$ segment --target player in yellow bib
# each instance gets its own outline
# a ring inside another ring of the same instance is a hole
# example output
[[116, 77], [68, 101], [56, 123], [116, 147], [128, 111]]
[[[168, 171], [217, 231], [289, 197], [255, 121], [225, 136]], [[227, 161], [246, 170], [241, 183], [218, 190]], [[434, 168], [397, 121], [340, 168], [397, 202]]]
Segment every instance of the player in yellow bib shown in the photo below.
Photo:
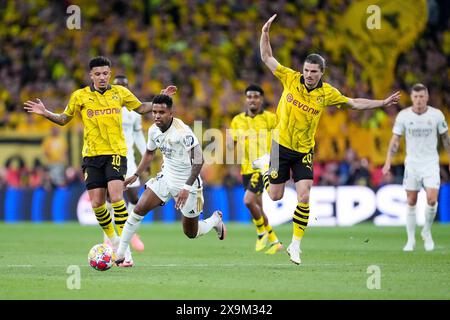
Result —
[[[150, 112], [153, 104], [140, 102], [133, 93], [123, 86], [109, 84], [111, 73], [111, 63], [109, 59], [99, 56], [90, 60], [89, 64], [91, 84], [72, 93], [68, 104], [63, 113], [57, 114], [49, 111], [39, 98], [34, 101], [30, 100], [24, 103], [26, 111], [40, 115], [57, 124], [63, 126], [73, 119], [74, 115], [79, 112], [84, 126], [84, 142], [82, 151], [83, 161], [82, 167], [85, 177], [85, 183], [90, 197], [93, 210], [100, 225], [117, 250], [120, 239], [116, 234], [109, 214], [106, 207], [106, 192], [108, 191], [114, 212], [114, 218], [118, 235], [121, 236], [123, 227], [128, 217], [127, 209], [123, 196], [124, 187], [123, 183], [127, 168], [126, 154], [127, 150], [122, 124], [122, 106], [141, 114]], [[176, 90], [175, 86], [170, 86], [164, 90], [168, 94], [174, 94]], [[123, 266], [132, 266], [133, 262], [130, 253], [126, 259], [128, 263]]]
[[239, 162], [241, 165], [241, 173], [245, 192], [243, 202], [249, 210], [257, 232], [257, 238], [255, 246], [255, 251], [262, 251], [269, 242], [269, 248], [264, 252], [268, 254], [274, 254], [282, 249], [282, 245], [272, 228], [266, 215], [263, 210], [262, 193], [264, 189], [261, 171], [253, 169], [251, 165], [252, 161], [266, 153], [270, 150], [270, 146], [272, 131], [276, 126], [277, 122], [277, 118], [275, 114], [263, 109], [264, 95], [263, 89], [257, 85], [250, 85], [245, 89], [246, 100], [245, 111], [237, 115], [232, 119], [231, 126], [231, 135], [237, 146], [237, 153], [240, 157]]
[[313, 184], [313, 152], [315, 144], [314, 137], [322, 111], [329, 106], [350, 105], [353, 109], [362, 110], [388, 106], [395, 104], [399, 101], [400, 93], [396, 92], [384, 100], [372, 100], [360, 98], [353, 99], [342, 95], [336, 88], [321, 80], [325, 70], [325, 61], [319, 54], [309, 54], [305, 60], [303, 67], [303, 74], [281, 65], [273, 56], [269, 38], [270, 25], [276, 17], [276, 13], [266, 23], [263, 27], [260, 42], [260, 51], [262, 60], [283, 85], [283, 92], [277, 108], [278, 124], [276, 128], [279, 134], [273, 141], [270, 156], [266, 155], [254, 161], [254, 167], [262, 169], [265, 173], [263, 177], [264, 184], [272, 200], [278, 200], [283, 197], [285, 184], [290, 178], [291, 169], [296, 189], [298, 202], [293, 217], [293, 234], [292, 241], [287, 250], [291, 261], [297, 264], [301, 264], [300, 253], [300, 244], [307, 226], [310, 212], [309, 205], [310, 190]]

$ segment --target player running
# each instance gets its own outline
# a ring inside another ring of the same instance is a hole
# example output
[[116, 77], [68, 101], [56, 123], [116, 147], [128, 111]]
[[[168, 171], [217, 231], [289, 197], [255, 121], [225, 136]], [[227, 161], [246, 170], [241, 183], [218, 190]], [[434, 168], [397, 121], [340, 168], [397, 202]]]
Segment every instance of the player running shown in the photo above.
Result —
[[245, 92], [246, 98], [245, 111], [237, 115], [232, 119], [231, 126], [231, 135], [238, 149], [238, 155], [241, 154], [241, 171], [245, 193], [243, 201], [246, 206], [249, 210], [254, 224], [256, 228], [257, 236], [255, 247], [255, 251], [263, 251], [268, 244], [269, 248], [264, 252], [267, 254], [274, 254], [284, 248], [272, 228], [266, 215], [263, 209], [262, 194], [264, 189], [261, 171], [253, 169], [251, 165], [252, 161], [266, 153], [270, 150], [271, 134], [277, 123], [277, 118], [275, 114], [263, 109], [264, 95], [263, 89], [257, 85], [251, 85], [246, 88]]
[[277, 108], [278, 124], [276, 128], [280, 136], [273, 138], [270, 157], [266, 155], [254, 161], [254, 167], [262, 170], [264, 185], [273, 201], [280, 200], [283, 196], [286, 182], [291, 178], [291, 169], [297, 194], [297, 205], [293, 215], [293, 234], [291, 243], [287, 249], [291, 261], [296, 264], [300, 264], [300, 245], [308, 223], [310, 210], [309, 203], [310, 190], [313, 184], [313, 152], [315, 144], [314, 138], [323, 109], [329, 106], [340, 106], [346, 104], [350, 105], [353, 109], [362, 110], [392, 105], [398, 102], [400, 95], [398, 91], [384, 100], [352, 99], [342, 95], [336, 88], [321, 80], [325, 70], [325, 61], [319, 54], [311, 54], [307, 56], [303, 66], [303, 74], [281, 65], [273, 56], [269, 38], [269, 29], [277, 14], [274, 14], [263, 27], [260, 42], [260, 51], [262, 60], [283, 85], [284, 89]]
[[148, 134], [147, 149], [134, 175], [124, 181], [124, 186], [132, 184], [149, 165], [154, 156], [154, 152], [158, 149], [162, 152], [164, 161], [161, 172], [147, 182], [145, 190], [134, 209], [130, 214], [124, 228], [116, 258], [116, 265], [126, 267], [125, 253], [131, 238], [138, 228], [145, 215], [151, 210], [166, 203], [172, 198], [176, 199], [175, 207], [182, 212], [182, 221], [184, 233], [190, 238], [196, 238], [207, 233], [214, 227], [221, 241], [226, 237], [226, 227], [222, 220], [222, 215], [221, 211], [215, 211], [208, 219], [202, 220], [197, 219], [203, 208], [202, 184], [199, 174], [204, 162], [201, 147], [193, 131], [179, 119], [173, 117], [172, 100], [170, 96], [162, 94], [156, 96], [153, 100], [153, 107], [152, 114], [155, 122], [149, 129]]
[[[99, 224], [114, 246], [117, 247], [119, 240], [115, 232], [111, 217], [106, 207], [106, 196], [108, 191], [114, 211], [114, 218], [118, 235], [121, 236], [123, 227], [128, 216], [127, 210], [123, 196], [124, 189], [123, 182], [127, 169], [126, 155], [127, 151], [122, 124], [122, 106], [141, 114], [149, 113], [152, 109], [152, 103], [143, 103], [137, 99], [135, 95], [123, 86], [109, 84], [111, 73], [111, 63], [109, 59], [99, 56], [90, 60], [89, 64], [91, 84], [72, 93], [69, 101], [63, 113], [59, 114], [50, 112], [40, 99], [26, 101], [24, 108], [27, 112], [38, 114], [55, 123], [62, 126], [71, 121], [76, 113], [80, 113], [84, 128], [84, 142], [82, 151], [83, 161], [82, 166], [85, 178], [85, 182], [91, 201], [91, 205]], [[176, 91], [176, 87], [170, 86], [165, 89], [166, 94], [172, 94]], [[131, 261], [131, 252], [127, 256], [127, 260]]]

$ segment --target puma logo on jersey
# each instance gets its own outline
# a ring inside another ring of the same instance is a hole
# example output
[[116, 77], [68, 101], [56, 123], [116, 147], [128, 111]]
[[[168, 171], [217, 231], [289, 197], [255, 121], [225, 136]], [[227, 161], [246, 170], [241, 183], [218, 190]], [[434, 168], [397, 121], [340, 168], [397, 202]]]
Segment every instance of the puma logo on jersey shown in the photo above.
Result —
[[120, 172], [120, 168], [116, 167], [111, 167], [118, 172]]

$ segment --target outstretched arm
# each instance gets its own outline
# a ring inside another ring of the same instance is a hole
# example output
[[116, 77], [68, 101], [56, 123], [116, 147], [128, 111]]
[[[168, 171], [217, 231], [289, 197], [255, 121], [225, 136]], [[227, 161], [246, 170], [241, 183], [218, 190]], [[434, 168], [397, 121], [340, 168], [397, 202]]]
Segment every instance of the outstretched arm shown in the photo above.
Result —
[[[450, 158], [450, 139], [448, 132], [448, 131], [441, 135], [441, 139], [443, 146], [446, 151], [448, 155], [449, 160]], [[449, 172], [450, 170], [450, 160], [449, 162]]]
[[[151, 102], [143, 102], [138, 108], [134, 109], [134, 111], [140, 114], [145, 114], [152, 111], [152, 107], [153, 103]], [[171, 85], [161, 91], [161, 94], [165, 94], [171, 96], [173, 96], [176, 92], [178, 87]]]
[[399, 93], [398, 91], [393, 94], [387, 98], [383, 100], [372, 100], [368, 99], [360, 98], [349, 99], [349, 100], [348, 104], [354, 109], [360, 110], [371, 109], [379, 107], [388, 107], [397, 104], [400, 98], [400, 91]]
[[269, 30], [272, 22], [273, 22], [277, 15], [275, 13], [265, 24], [262, 29], [262, 32], [260, 42], [260, 52], [262, 61], [263, 61], [272, 72], [276, 72], [275, 71], [279, 63], [278, 62], [273, 56], [272, 53], [271, 44], [270, 46]]
[[59, 114], [53, 113], [47, 110], [45, 106], [40, 99], [36, 99], [37, 102], [29, 100], [24, 103], [24, 108], [27, 112], [31, 113], [35, 113], [42, 116], [55, 123], [61, 126], [63, 126], [69, 122], [72, 118], [66, 114], [62, 113], [63, 114]]
[[391, 139], [389, 145], [385, 163], [382, 169], [383, 176], [384, 175], [385, 175], [390, 171], [392, 158], [397, 153], [399, 148], [400, 138], [402, 136], [396, 135], [394, 134]]

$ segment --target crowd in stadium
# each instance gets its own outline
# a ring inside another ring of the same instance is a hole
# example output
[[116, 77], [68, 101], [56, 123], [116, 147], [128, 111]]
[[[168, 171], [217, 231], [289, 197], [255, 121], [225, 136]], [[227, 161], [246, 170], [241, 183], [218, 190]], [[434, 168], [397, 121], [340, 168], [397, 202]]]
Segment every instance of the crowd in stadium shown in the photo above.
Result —
[[[232, 117], [243, 110], [245, 87], [251, 83], [259, 83], [265, 91], [267, 109], [274, 111], [282, 89], [278, 81], [262, 64], [259, 54], [259, 40], [262, 23], [275, 12], [275, 5], [270, 1], [263, 2], [222, 0], [218, 1], [183, 0], [163, 1], [113, 1], [109, 7], [102, 6], [100, 1], [76, 1], [81, 9], [81, 30], [71, 30], [66, 27], [68, 1], [54, 2], [40, 0], [32, 2], [10, 1], [0, 13], [2, 24], [0, 31], [0, 64], [0, 132], [50, 132], [53, 124], [40, 117], [29, 115], [23, 111], [23, 101], [38, 97], [55, 111], [62, 112], [71, 92], [89, 83], [87, 62], [95, 55], [108, 56], [113, 63], [113, 74], [125, 74], [130, 80], [132, 91], [143, 101], [149, 100], [165, 86], [173, 84], [179, 88], [174, 98], [177, 116], [191, 126], [195, 120], [201, 120], [204, 128], [217, 128], [223, 131], [228, 128]], [[440, 108], [448, 120], [450, 116], [450, 86], [448, 82], [450, 49], [450, 25], [448, 4], [444, 1], [428, 0], [428, 17], [425, 28], [417, 31], [418, 37], [402, 48], [396, 62], [391, 91], [400, 90], [402, 94], [401, 106], [362, 112], [345, 111], [329, 108], [322, 116], [316, 136], [317, 144], [314, 171], [316, 185], [360, 184], [375, 187], [391, 182], [401, 182], [403, 154], [399, 154], [395, 161], [396, 167], [391, 177], [383, 177], [381, 171], [392, 130], [393, 120], [401, 108], [409, 105], [409, 90], [412, 84], [422, 82], [430, 89], [430, 105]], [[343, 34], [328, 34], [351, 4], [349, 0], [310, 0], [306, 1], [277, 1], [276, 10], [279, 14], [279, 19], [271, 34], [272, 45], [280, 62], [297, 70], [301, 69], [302, 58], [312, 52], [320, 52], [328, 62], [325, 80], [340, 89], [344, 96], [382, 98], [374, 95], [380, 90], [372, 80], [371, 69], [366, 67], [345, 47], [330, 49], [328, 40], [332, 37], [347, 37]], [[66, 177], [61, 182], [49, 168], [44, 151], [42, 160], [31, 167], [26, 165], [20, 157], [11, 159], [0, 168], [0, 186], [55, 186], [82, 181], [79, 168], [70, 166], [66, 153], [61, 153]], [[205, 165], [202, 174], [206, 183], [232, 185], [240, 183], [239, 166]], [[443, 182], [450, 180], [446, 164], [450, 160], [441, 152]], [[148, 128], [152, 122], [149, 113], [144, 119], [144, 129]], [[67, 130], [80, 130], [79, 125], [74, 120]], [[66, 128], [58, 134], [65, 136]]]

